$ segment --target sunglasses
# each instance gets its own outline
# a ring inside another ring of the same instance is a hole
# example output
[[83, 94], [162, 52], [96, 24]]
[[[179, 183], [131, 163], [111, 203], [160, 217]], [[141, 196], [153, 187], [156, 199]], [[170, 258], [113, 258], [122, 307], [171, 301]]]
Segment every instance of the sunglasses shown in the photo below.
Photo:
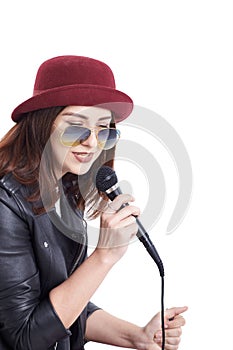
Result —
[[71, 125], [66, 128], [62, 133], [60, 137], [61, 141], [61, 143], [65, 146], [70, 147], [74, 147], [79, 145], [90, 137], [92, 130], [94, 131], [97, 139], [98, 146], [100, 149], [107, 150], [113, 148], [117, 143], [120, 137], [120, 132], [118, 129], [112, 128], [98, 128], [90, 129], [85, 127], [73, 125]]

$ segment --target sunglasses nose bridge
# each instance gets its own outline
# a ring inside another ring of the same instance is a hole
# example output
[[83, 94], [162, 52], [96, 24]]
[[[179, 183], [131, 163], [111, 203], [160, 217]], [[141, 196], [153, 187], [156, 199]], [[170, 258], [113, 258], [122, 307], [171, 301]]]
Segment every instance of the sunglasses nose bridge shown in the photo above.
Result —
[[94, 127], [92, 128], [88, 128], [86, 129], [90, 130], [90, 135], [93, 134], [95, 134], [95, 136], [98, 140], [98, 135], [101, 130], [102, 129], [98, 127]]
[[88, 132], [86, 136], [81, 142], [83, 144], [88, 142], [93, 147], [97, 145], [98, 141], [98, 134], [99, 130], [95, 128], [85, 128], [89, 131]]
[[98, 128], [92, 127], [94, 128], [87, 128], [90, 132], [90, 137], [93, 133], [97, 139], [98, 138], [98, 134], [100, 130]]

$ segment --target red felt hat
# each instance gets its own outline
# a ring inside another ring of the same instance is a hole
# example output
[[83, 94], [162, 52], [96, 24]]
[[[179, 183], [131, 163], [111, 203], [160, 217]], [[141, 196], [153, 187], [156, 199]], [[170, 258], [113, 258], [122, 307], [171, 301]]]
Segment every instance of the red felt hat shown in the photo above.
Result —
[[133, 102], [131, 98], [121, 91], [116, 90], [114, 76], [110, 68], [105, 63], [91, 58], [80, 56], [69, 56], [71, 55], [52, 58], [42, 63], [38, 70], [34, 86], [33, 96], [16, 107], [12, 114], [13, 121], [17, 122], [22, 119], [25, 113], [50, 107], [78, 105], [79, 106], [96, 106], [112, 110], [115, 114], [115, 118], [116, 122], [121, 121], [129, 116], [133, 108]]

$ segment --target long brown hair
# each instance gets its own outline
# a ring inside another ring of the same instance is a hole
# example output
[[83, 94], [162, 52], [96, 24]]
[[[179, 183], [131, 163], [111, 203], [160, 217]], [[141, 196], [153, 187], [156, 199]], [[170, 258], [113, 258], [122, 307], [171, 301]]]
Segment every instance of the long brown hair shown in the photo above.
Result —
[[[47, 207], [53, 206], [58, 197], [56, 189], [58, 185], [57, 181], [50, 163], [51, 153], [47, 152], [50, 156], [44, 157], [44, 150], [49, 148], [50, 143], [49, 139], [51, 135], [53, 123], [57, 116], [66, 106], [43, 109], [27, 113], [17, 124], [10, 129], [0, 142], [0, 178], [6, 174], [11, 172], [20, 184], [27, 185], [30, 190], [30, 195], [27, 199], [35, 204], [33, 209], [37, 214], [45, 211]], [[100, 157], [97, 159], [88, 172], [80, 177], [85, 184], [85, 190], [80, 191], [79, 180], [79, 176], [74, 174], [68, 173], [63, 176], [61, 184], [65, 193], [69, 198], [70, 203], [83, 210], [87, 207], [87, 217], [92, 218], [98, 216], [97, 206], [102, 200], [95, 187], [92, 176], [101, 165], [107, 165], [113, 167], [115, 148], [108, 151], [102, 151]], [[115, 123], [111, 123], [111, 127], [115, 127]], [[41, 199], [43, 196], [43, 204], [41, 207]], [[43, 156], [43, 163], [41, 160]]]

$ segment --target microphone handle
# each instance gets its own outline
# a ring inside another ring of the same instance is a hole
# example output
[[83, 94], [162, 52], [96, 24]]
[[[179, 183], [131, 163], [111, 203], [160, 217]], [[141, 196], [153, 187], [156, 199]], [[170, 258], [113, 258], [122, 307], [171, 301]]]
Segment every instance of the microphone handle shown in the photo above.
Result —
[[[148, 234], [143, 226], [137, 217], [136, 218], [135, 216], [138, 227], [137, 237], [144, 246], [149, 254], [152, 258], [156, 264], [159, 270], [161, 278], [162, 277], [164, 277], [164, 270], [163, 263], [157, 251]], [[122, 192], [120, 188], [121, 187], [116, 188], [110, 192], [106, 192], [107, 195], [109, 199], [113, 201], [115, 197], [123, 193]], [[129, 204], [127, 203], [123, 205], [121, 206], [124, 207]]]
[[140, 221], [136, 217], [136, 221], [138, 225], [139, 229], [136, 235], [137, 235], [137, 237], [144, 246], [149, 254], [152, 258], [156, 264], [159, 270], [161, 278], [162, 277], [164, 277], [164, 268], [163, 263], [157, 251], [148, 234], [145, 230]]

